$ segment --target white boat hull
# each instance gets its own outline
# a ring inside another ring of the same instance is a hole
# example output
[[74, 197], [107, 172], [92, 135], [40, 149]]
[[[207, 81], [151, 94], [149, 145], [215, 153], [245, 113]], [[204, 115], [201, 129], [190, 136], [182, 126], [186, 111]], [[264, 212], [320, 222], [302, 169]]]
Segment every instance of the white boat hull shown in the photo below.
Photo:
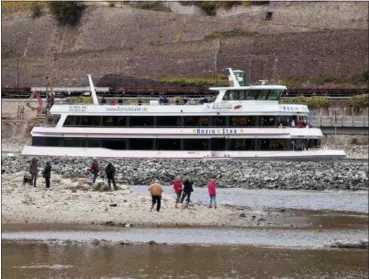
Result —
[[337, 160], [345, 158], [346, 154], [343, 150], [335, 150], [315, 149], [303, 151], [168, 151], [146, 150], [114, 150], [102, 148], [90, 148], [68, 147], [47, 147], [25, 146], [21, 155], [30, 156], [65, 157], [85, 157], [108, 158], [122, 158], [153, 159], [201, 159], [224, 160], [234, 159], [253, 160], [330, 160]]

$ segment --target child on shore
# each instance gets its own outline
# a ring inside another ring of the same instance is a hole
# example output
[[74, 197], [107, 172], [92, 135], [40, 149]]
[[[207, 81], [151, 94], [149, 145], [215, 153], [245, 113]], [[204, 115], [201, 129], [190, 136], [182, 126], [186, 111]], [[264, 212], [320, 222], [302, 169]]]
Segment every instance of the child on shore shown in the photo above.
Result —
[[180, 203], [180, 201], [182, 190], [182, 183], [179, 176], [177, 176], [174, 181], [173, 183], [173, 187], [176, 194], [177, 195], [176, 200], [175, 208], [177, 208], [178, 203]]
[[215, 209], [217, 208], [216, 201], [216, 184], [214, 179], [210, 179], [210, 182], [208, 184], [208, 191], [210, 199], [209, 209], [210, 208], [212, 208], [212, 203], [214, 203], [214, 207]]

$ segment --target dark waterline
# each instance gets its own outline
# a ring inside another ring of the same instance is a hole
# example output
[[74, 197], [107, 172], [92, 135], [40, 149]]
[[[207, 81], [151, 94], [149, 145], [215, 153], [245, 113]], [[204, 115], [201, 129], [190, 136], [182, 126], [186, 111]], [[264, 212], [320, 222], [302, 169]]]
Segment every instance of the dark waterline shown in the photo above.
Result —
[[178, 244], [198, 244], [221, 245], [250, 245], [274, 247], [316, 248], [322, 248], [338, 239], [343, 241], [352, 242], [357, 242], [368, 237], [368, 230], [287, 230], [255, 229], [201, 228], [116, 228], [114, 229], [104, 229], [100, 231], [87, 231], [57, 231], [53, 230], [41, 231], [5, 232], [2, 233], [2, 240], [41, 240], [46, 241], [50, 239], [60, 240], [91, 241], [95, 239], [102, 239], [110, 241], [117, 241], [148, 242], [153, 240], [159, 243]]
[[329, 250], [299, 250], [271, 249], [251, 247], [225, 247], [219, 246], [207, 247], [180, 245], [168, 245], [150, 246], [146, 244], [124, 246], [120, 245], [110, 246], [76, 245], [54, 245], [29, 243], [28, 244], [2, 243], [2, 278], [22, 279], [71, 278], [117, 279], [140, 278], [156, 279], [167, 278], [188, 278], [192, 279], [203, 278], [222, 278], [287, 279], [321, 279], [325, 278], [346, 279], [352, 278], [359, 279], [367, 278], [367, 268], [368, 256], [367, 251]]

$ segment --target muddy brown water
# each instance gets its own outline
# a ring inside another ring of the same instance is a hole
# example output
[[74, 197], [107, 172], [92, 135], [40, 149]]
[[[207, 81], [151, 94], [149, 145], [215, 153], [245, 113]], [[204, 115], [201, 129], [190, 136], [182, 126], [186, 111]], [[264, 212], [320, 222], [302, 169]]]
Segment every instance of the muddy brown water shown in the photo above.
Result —
[[343, 279], [361, 279], [368, 278], [368, 252], [361, 250], [299, 250], [277, 249], [250, 247], [220, 246], [164, 245], [155, 245], [151, 246], [147, 244], [133, 245], [95, 246], [86, 244], [78, 245], [50, 245], [42, 243], [10, 243], [4, 242], [2, 246], [2, 278], [23, 279], [37, 278], [41, 279], [52, 278], [74, 278], [113, 279], [144, 278], [152, 279], [169, 278], [215, 278], [294, 279], [314, 278], [324, 279], [328, 278]]

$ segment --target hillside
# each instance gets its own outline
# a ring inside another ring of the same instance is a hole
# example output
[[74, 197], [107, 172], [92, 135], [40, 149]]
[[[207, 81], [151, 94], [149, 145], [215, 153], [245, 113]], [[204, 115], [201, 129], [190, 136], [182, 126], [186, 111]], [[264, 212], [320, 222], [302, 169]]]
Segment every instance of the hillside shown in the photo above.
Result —
[[[24, 12], [2, 15], [2, 86], [16, 86], [16, 62], [18, 57], [19, 69], [19, 86], [42, 86], [46, 84], [45, 76], [54, 75], [56, 86], [87, 86], [86, 74], [91, 73], [96, 81], [109, 74], [154, 78], [164, 76], [210, 77], [213, 73], [215, 56], [218, 74], [226, 67], [239, 68], [245, 70], [252, 81], [265, 78], [286, 81], [299, 79], [301, 83], [308, 79], [312, 80], [321, 79], [316, 84], [342, 81], [356, 87], [365, 85], [361, 79], [362, 74], [368, 67], [368, 3], [361, 2], [351, 3], [272, 3], [266, 6], [236, 7], [229, 10], [219, 9], [216, 16], [201, 15], [194, 7], [190, 12], [177, 3], [165, 3], [176, 12], [162, 12], [139, 9], [124, 5], [118, 7], [98, 6], [88, 6], [84, 11], [80, 22], [77, 27], [59, 26], [51, 14], [45, 12], [40, 18], [32, 19], [29, 12]], [[274, 13], [270, 21], [264, 20], [267, 11]]]

